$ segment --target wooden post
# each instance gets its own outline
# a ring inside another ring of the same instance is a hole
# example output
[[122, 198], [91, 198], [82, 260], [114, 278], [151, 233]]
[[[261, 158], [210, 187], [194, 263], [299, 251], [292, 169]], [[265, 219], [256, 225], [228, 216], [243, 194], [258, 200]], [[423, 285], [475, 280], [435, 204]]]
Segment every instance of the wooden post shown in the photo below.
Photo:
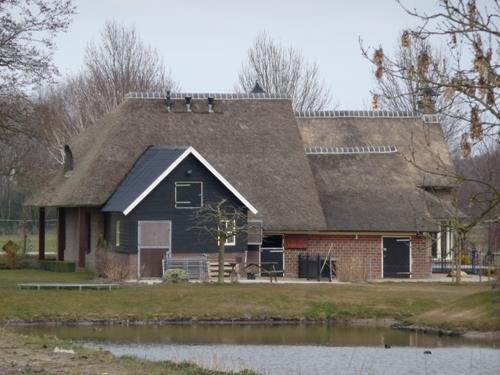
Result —
[[320, 254], [318, 254], [317, 257], [317, 281], [321, 281], [321, 267]]
[[79, 236], [78, 266], [81, 268], [85, 268], [85, 260], [87, 248], [86, 246], [87, 240], [87, 230], [86, 215], [85, 208], [79, 206], [78, 210]]
[[65, 209], [61, 207], [59, 208], [58, 209], [58, 260], [60, 261], [64, 261], [64, 257], [65, 243], [66, 242], [65, 235], [66, 233], [65, 222], [66, 224]]
[[39, 260], [44, 260], [45, 258], [45, 208], [40, 206], [39, 211]]

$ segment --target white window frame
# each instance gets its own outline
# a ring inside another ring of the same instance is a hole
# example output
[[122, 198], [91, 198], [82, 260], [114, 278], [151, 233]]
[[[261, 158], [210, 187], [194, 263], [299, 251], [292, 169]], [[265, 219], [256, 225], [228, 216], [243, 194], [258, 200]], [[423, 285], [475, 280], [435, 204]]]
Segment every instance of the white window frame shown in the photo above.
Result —
[[[233, 234], [233, 236], [226, 238], [225, 246], [236, 246], [236, 234]], [[229, 222], [233, 222], [234, 223], [233, 225], [235, 228], [236, 224], [235, 220], [232, 220], [228, 219], [226, 220], [221, 220], [221, 223], [223, 223], [226, 229], [227, 227]], [[219, 226], [219, 230], [220, 232], [220, 228]]]
[[[203, 207], [203, 199], [204, 201], [203, 192], [203, 182], [201, 181], [176, 181], [175, 183], [174, 192], [174, 196], [175, 202], [174, 200], [175, 208], [178, 209], [198, 209]], [[191, 186], [193, 184], [199, 184], [200, 186], [200, 206], [188, 206], [190, 207], [183, 206], [179, 207], [178, 204], [190, 204], [193, 202], [178, 201], [177, 198], [177, 187], [187, 186]]]
[[120, 241], [121, 229], [120, 224], [121, 226], [120, 220], [116, 220], [115, 231], [115, 246], [118, 247], [120, 246]]

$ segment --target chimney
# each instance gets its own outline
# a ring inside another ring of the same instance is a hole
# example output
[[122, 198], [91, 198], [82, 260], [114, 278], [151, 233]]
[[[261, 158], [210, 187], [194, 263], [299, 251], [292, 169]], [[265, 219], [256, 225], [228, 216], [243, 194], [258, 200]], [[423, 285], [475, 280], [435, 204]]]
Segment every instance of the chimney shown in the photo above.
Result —
[[187, 112], [191, 112], [191, 103], [192, 97], [190, 96], [186, 96], [185, 99], [186, 110]]
[[214, 112], [213, 108], [214, 104], [214, 98], [209, 96], [207, 99], [208, 101], [208, 112], [210, 113]]
[[418, 106], [418, 110], [423, 114], [435, 114], [436, 109], [435, 107], [437, 94], [435, 90], [427, 86], [418, 91], [418, 100], [417, 104]]
[[167, 111], [170, 112], [171, 112], [172, 102], [171, 100], [170, 91], [167, 91], [166, 101]]
[[266, 92], [259, 84], [257, 80], [254, 87], [250, 93], [253, 94], [265, 94]]

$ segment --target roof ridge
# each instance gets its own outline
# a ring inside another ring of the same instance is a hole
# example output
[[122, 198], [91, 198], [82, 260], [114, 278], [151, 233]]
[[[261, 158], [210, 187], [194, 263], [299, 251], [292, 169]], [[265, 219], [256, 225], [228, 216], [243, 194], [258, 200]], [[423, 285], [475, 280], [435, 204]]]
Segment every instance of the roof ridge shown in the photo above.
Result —
[[296, 117], [301, 118], [327, 118], [350, 117], [378, 118], [382, 117], [393, 118], [422, 118], [422, 114], [418, 112], [414, 111], [388, 111], [382, 110], [378, 111], [364, 110], [326, 110], [322, 111], [296, 111], [295, 113]]
[[[193, 99], [206, 99], [209, 97], [221, 100], [233, 100], [256, 99], [276, 99], [291, 100], [290, 96], [283, 94], [257, 93], [181, 93], [170, 92], [169, 95], [171, 99], [183, 99], [186, 97], [190, 97]], [[167, 91], [163, 90], [164, 91], [152, 92], [130, 92], [126, 95], [126, 99], [167, 99]]]

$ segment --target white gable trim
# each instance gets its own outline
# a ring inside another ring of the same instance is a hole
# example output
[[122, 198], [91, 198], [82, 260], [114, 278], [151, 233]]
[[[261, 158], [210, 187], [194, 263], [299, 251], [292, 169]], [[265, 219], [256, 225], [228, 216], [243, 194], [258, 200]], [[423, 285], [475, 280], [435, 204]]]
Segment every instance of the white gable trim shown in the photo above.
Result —
[[203, 157], [193, 148], [193, 147], [189, 147], [163, 172], [126, 208], [123, 212], [124, 215], [128, 215], [143, 199], [171, 173], [187, 156], [191, 154], [197, 158], [229, 191], [233, 194], [254, 214], [258, 212], [256, 208], [246, 199]]

